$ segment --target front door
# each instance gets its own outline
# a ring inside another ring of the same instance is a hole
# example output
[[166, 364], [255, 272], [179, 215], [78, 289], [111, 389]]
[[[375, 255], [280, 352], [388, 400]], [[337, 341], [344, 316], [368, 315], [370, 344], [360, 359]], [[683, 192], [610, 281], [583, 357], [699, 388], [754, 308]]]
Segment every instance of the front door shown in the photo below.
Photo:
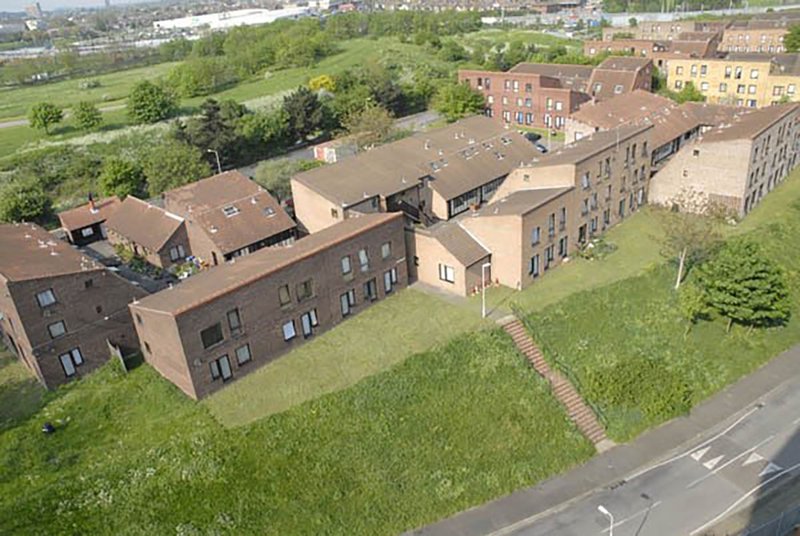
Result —
[[579, 229], [579, 236], [578, 240], [582, 243], [586, 241], [587, 233], [587, 227], [585, 223], [584, 225], [580, 226]]

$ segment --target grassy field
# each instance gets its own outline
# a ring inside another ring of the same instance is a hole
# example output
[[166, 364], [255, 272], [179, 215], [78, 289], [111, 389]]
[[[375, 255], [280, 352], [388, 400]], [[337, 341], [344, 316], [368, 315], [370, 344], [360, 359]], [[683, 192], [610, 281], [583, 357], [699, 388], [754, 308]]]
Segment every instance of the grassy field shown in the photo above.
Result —
[[557, 46], [564, 46], [571, 49], [582, 50], [582, 41], [575, 39], [568, 39], [536, 31], [517, 29], [498, 29], [486, 29], [463, 36], [463, 44], [469, 46], [474, 43], [481, 40], [489, 41], [495, 44], [503, 45], [512, 41], [520, 41], [533, 44], [539, 47], [547, 48]]
[[[560, 366], [576, 378], [583, 395], [601, 409], [607, 420], [609, 435], [616, 440], [628, 440], [644, 430], [675, 416], [761, 365], [777, 354], [800, 341], [800, 294], [800, 245], [793, 238], [800, 230], [800, 170], [796, 170], [787, 181], [767, 197], [743, 223], [730, 230], [729, 234], [745, 234], [761, 245], [786, 271], [793, 294], [793, 318], [785, 327], [751, 330], [738, 327], [726, 334], [726, 320], [701, 321], [686, 335], [687, 324], [679, 312], [676, 293], [672, 289], [676, 268], [664, 261], [636, 276], [634, 266], [645, 267], [640, 254], [632, 255], [630, 249], [622, 247], [607, 259], [598, 263], [595, 272], [606, 280], [612, 279], [606, 263], [617, 263], [619, 271], [628, 271], [628, 279], [572, 295], [528, 316], [528, 326], [549, 360]], [[630, 222], [618, 228], [627, 232]]]
[[[455, 67], [432, 56], [422, 47], [412, 44], [403, 44], [393, 38], [377, 39], [356, 39], [340, 43], [341, 52], [324, 59], [312, 68], [300, 68], [269, 72], [256, 78], [243, 81], [233, 87], [209, 96], [220, 99], [233, 99], [256, 108], [283, 92], [289, 91], [305, 83], [311, 78], [320, 74], [335, 74], [373, 61], [386, 65], [412, 66], [426, 64], [441, 68]], [[5, 105], [0, 105], [0, 121], [26, 115], [31, 105], [43, 100], [48, 100], [61, 106], [67, 107], [83, 99], [94, 100], [100, 104], [103, 96], [113, 89], [113, 100], [106, 101], [107, 105], [123, 105], [129, 91], [135, 83], [143, 79], [154, 79], [166, 74], [175, 64], [169, 63], [96, 77], [103, 84], [100, 88], [82, 91], [78, 89], [78, 79], [30, 88], [7, 90], [8, 99], [0, 99]], [[52, 135], [48, 136], [27, 126], [19, 126], [0, 128], [0, 158], [41, 141], [60, 142], [85, 135], [76, 129], [68, 116], [62, 124], [54, 128]], [[104, 126], [100, 132], [117, 130], [126, 127], [128, 123], [125, 110], [117, 108], [103, 113]], [[182, 113], [189, 114], [194, 113], [207, 96], [181, 100]], [[103, 77], [109, 77], [109, 82], [102, 81]]]
[[[354, 386], [240, 428], [230, 429], [220, 426], [203, 405], [191, 401], [146, 365], [124, 375], [114, 362], [93, 375], [50, 396], [46, 405], [31, 417], [0, 433], [0, 532], [7, 534], [332, 534], [363, 535], [396, 534], [552, 476], [590, 457], [594, 448], [575, 430], [545, 384], [514, 350], [512, 342], [500, 329], [460, 337], [438, 350], [417, 355]], [[56, 423], [57, 433], [46, 437], [38, 430], [45, 419]], [[6, 419], [9, 406], [0, 407]]]
[[250, 374], [207, 399], [204, 403], [218, 420], [226, 426], [239, 426], [282, 411], [323, 394], [344, 389], [367, 377], [390, 368], [413, 354], [427, 350], [461, 333], [475, 329], [482, 325], [479, 308], [454, 305], [409, 288], [380, 303], [277, 360]]

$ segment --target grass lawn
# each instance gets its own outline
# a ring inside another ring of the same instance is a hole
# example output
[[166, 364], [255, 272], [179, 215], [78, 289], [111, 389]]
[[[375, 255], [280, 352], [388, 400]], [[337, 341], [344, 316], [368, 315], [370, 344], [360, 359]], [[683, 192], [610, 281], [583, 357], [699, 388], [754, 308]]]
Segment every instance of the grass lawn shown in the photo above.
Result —
[[557, 46], [563, 46], [574, 49], [582, 50], [582, 41], [575, 39], [568, 39], [537, 31], [518, 29], [491, 29], [491, 28], [468, 34], [462, 37], [464, 44], [468, 46], [478, 41], [483, 40], [491, 41], [496, 45], [504, 45], [512, 41], [520, 41], [533, 44], [539, 47], [547, 48]]
[[35, 413], [39, 410], [44, 399], [44, 391], [41, 386], [21, 362], [15, 359], [0, 347], [0, 432]]
[[[54, 393], [41, 411], [0, 434], [0, 532], [7, 534], [333, 534], [362, 535], [397, 534], [555, 475], [593, 455], [593, 447], [575, 430], [547, 387], [514, 350], [511, 339], [497, 328], [459, 337], [447, 345], [413, 357], [354, 386], [236, 429], [221, 427], [204, 405], [191, 401], [146, 365], [124, 375], [113, 362], [88, 378]], [[45, 419], [57, 423], [58, 431], [46, 437], [38, 430]]]
[[412, 289], [407, 289], [352, 318], [279, 359], [250, 374], [204, 401], [213, 415], [226, 426], [239, 426], [282, 411], [323, 394], [346, 388], [367, 377], [388, 369], [416, 353], [427, 350], [463, 332], [472, 330], [482, 325], [479, 308], [455, 305]]
[[[731, 333], [726, 333], [726, 320], [701, 321], [685, 336], [687, 324], [679, 312], [676, 293], [672, 289], [675, 267], [664, 262], [638, 275], [628, 266], [629, 279], [572, 295], [547, 308], [541, 308], [527, 317], [528, 326], [549, 360], [576, 376], [581, 393], [603, 411], [611, 438], [618, 440], [628, 440], [644, 430], [675, 416], [753, 370], [784, 350], [800, 342], [800, 244], [794, 239], [800, 232], [800, 170], [796, 170], [786, 182], [764, 199], [754, 212], [729, 233], [745, 233], [764, 248], [767, 255], [784, 267], [792, 292], [793, 318], [785, 327], [753, 330], [735, 326]], [[623, 258], [641, 268], [647, 266], [631, 250], [621, 247], [612, 256], [596, 264], [596, 272], [605, 281], [614, 280], [604, 263], [616, 263], [620, 271], [625, 270]], [[628, 232], [632, 220], [618, 229]], [[561, 268], [542, 281], [560, 274]]]

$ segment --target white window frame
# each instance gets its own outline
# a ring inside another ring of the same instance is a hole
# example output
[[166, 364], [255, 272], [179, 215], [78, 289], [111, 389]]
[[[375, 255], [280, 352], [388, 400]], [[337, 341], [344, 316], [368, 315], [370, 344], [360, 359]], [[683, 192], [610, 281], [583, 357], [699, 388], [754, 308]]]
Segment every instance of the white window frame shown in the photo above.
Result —
[[304, 338], [310, 338], [313, 334], [313, 328], [319, 326], [318, 321], [316, 309], [312, 309], [301, 315], [300, 319], [301, 325], [301, 331]]
[[57, 303], [57, 300], [54, 293], [52, 289], [47, 289], [47, 290], [40, 292], [36, 294], [36, 298], [40, 308], [45, 308]]
[[293, 318], [290, 320], [284, 323], [282, 327], [284, 341], [289, 341], [295, 338], [297, 334]]
[[347, 316], [352, 313], [352, 309], [355, 305], [355, 289], [350, 289], [345, 293], [340, 295], [340, 307], [343, 317]]
[[383, 259], [386, 259], [391, 256], [391, 252], [392, 250], [390, 241], [386, 241], [388, 242], [384, 242], [381, 246], [381, 254]]
[[80, 232], [83, 238], [87, 238], [94, 235], [94, 231], [92, 227], [91, 226], [83, 228]]
[[346, 255], [341, 258], [340, 263], [342, 275], [347, 275], [352, 272], [352, 268], [350, 255]]
[[453, 284], [455, 283], [455, 268], [451, 266], [440, 263], [439, 266], [439, 280], [447, 282]]
[[369, 258], [368, 253], [366, 248], [361, 248], [358, 252], [358, 256], [360, 268], [361, 272], [367, 272], [369, 269]]
[[[250, 349], [249, 344], [244, 344], [246, 345], [241, 346], [235, 350], [236, 360], [239, 366], [246, 364], [252, 360], [252, 354]], [[242, 360], [242, 353], [246, 354], [246, 358]]]

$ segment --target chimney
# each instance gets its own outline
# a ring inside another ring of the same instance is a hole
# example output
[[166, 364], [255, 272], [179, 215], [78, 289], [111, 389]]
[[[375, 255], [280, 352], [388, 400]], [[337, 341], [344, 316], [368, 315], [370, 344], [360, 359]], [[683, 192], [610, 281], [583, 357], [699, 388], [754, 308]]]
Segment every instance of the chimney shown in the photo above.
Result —
[[90, 212], [94, 214], [98, 212], [92, 193], [89, 193], [88, 198]]

